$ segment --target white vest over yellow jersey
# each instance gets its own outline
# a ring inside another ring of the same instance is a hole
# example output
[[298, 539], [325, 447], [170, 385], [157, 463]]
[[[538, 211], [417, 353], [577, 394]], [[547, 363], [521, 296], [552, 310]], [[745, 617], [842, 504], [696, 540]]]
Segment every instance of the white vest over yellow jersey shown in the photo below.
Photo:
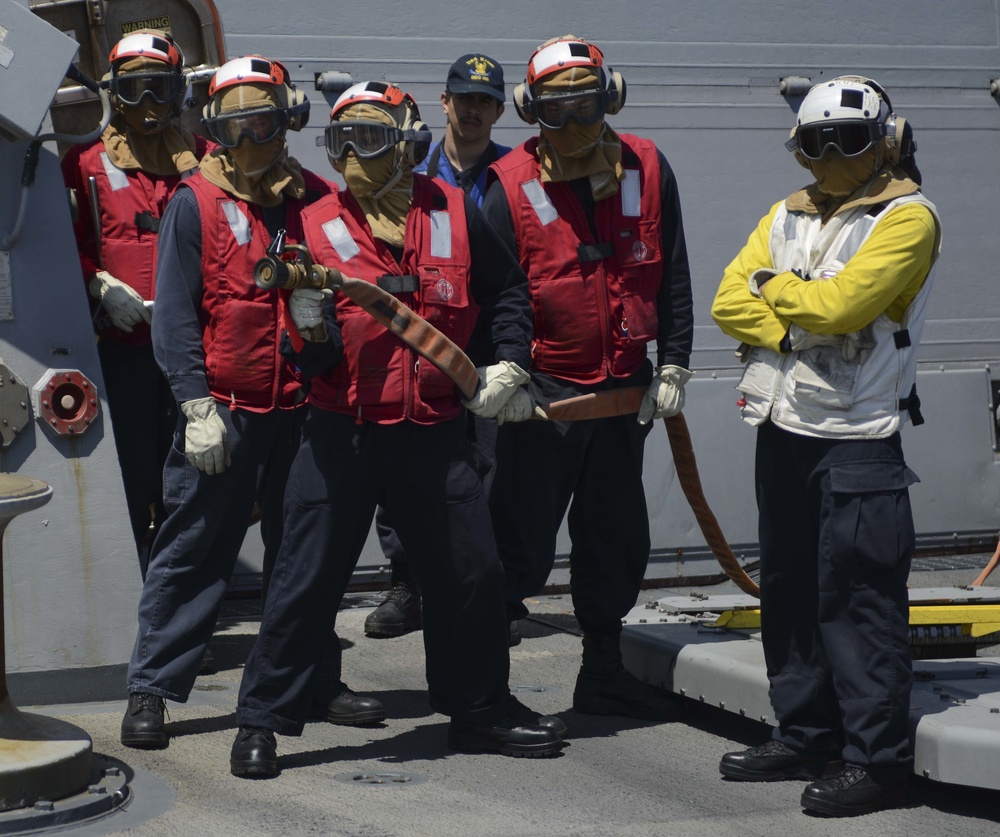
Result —
[[[898, 324], [882, 312], [863, 332], [875, 345], [852, 361], [844, 361], [841, 346], [821, 346], [784, 355], [762, 347], [753, 347], [740, 383], [742, 420], [756, 426], [769, 419], [777, 426], [799, 435], [836, 439], [884, 438], [896, 432], [915, 406], [911, 396], [915, 393], [916, 357], [934, 275], [934, 266]], [[819, 215], [788, 211], [785, 204], [776, 211], [769, 237], [773, 268], [780, 273], [793, 270], [813, 281], [824, 281], [836, 275], [857, 252], [884, 216], [903, 203], [918, 202], [927, 207], [941, 226], [935, 207], [918, 192], [889, 202], [884, 207], [860, 206], [832, 218], [824, 226]]]

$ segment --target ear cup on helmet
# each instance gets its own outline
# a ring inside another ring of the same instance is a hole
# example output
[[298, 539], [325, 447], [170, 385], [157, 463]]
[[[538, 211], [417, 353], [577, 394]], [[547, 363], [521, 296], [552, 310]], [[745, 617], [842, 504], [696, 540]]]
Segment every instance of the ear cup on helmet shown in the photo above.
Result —
[[[430, 128], [421, 118], [416, 101], [408, 94], [404, 94], [402, 102], [406, 109], [406, 115], [401, 129], [417, 132], [425, 132], [430, 133]], [[402, 148], [402, 162], [412, 168], [421, 163], [427, 156], [430, 146], [430, 141], [406, 141], [401, 144]]]
[[[404, 143], [404, 162], [411, 167], [418, 165], [426, 158], [430, 147], [430, 142], [418, 141]], [[424, 122], [418, 119], [411, 123], [410, 128], [416, 132], [429, 132], [431, 128]]]
[[897, 165], [903, 160], [913, 155], [916, 150], [916, 144], [913, 138], [913, 131], [906, 119], [891, 114], [886, 121], [887, 132], [882, 141], [883, 160], [890, 165]]
[[605, 76], [605, 88], [608, 94], [608, 103], [606, 109], [606, 113], [610, 115], [614, 115], [620, 112], [626, 101], [627, 90], [627, 86], [623, 76], [612, 68], [608, 66]]
[[513, 99], [517, 114], [521, 120], [529, 124], [536, 124], [537, 120], [530, 114], [527, 107], [531, 97], [530, 92], [526, 83], [522, 83], [515, 86], [513, 93]]
[[284, 83], [277, 86], [283, 91], [280, 95], [284, 97], [283, 107], [288, 115], [288, 130], [299, 131], [308, 123], [309, 111], [309, 102], [304, 93], [297, 88], [291, 80], [290, 73], [283, 63], [279, 61], [271, 62], [280, 68]]
[[293, 84], [285, 88], [288, 105], [289, 118], [288, 129], [294, 131], [299, 131], [308, 124], [310, 109], [310, 104], [304, 93]]

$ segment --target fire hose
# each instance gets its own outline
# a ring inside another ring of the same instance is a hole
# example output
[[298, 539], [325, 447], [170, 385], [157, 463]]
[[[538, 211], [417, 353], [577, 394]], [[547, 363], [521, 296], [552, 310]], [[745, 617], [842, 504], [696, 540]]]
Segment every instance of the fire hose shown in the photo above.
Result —
[[[421, 356], [432, 363], [451, 379], [466, 398], [472, 398], [479, 384], [479, 376], [475, 366], [461, 348], [394, 296], [373, 283], [346, 277], [337, 269], [314, 264], [305, 246], [285, 244], [285, 232], [280, 231], [265, 256], [255, 264], [253, 275], [255, 284], [262, 289], [307, 287], [338, 289]], [[710, 549], [725, 573], [744, 592], [759, 598], [759, 588], [743, 569], [728, 543], [704, 495], [689, 431], [683, 415], [679, 413], [664, 420], [679, 483]], [[627, 386], [539, 405], [535, 413], [549, 420], [578, 420], [636, 414], [647, 388]]]

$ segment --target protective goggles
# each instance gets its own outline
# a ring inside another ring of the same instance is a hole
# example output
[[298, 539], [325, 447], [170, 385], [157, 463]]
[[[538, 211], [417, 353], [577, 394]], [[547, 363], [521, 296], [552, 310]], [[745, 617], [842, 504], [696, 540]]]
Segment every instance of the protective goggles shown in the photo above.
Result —
[[605, 115], [608, 102], [608, 91], [590, 90], [573, 94], [548, 96], [531, 100], [528, 106], [529, 113], [543, 126], [552, 129], [561, 129], [571, 118], [580, 125], [585, 126], [596, 123]]
[[820, 160], [829, 147], [833, 146], [845, 157], [855, 157], [865, 152], [886, 135], [886, 124], [867, 121], [852, 121], [850, 122], [824, 122], [797, 128], [795, 136], [786, 142], [786, 147], [791, 151], [798, 149], [802, 155], [811, 160]]
[[202, 120], [203, 125], [215, 141], [227, 148], [235, 148], [244, 136], [257, 144], [265, 144], [279, 136], [287, 127], [289, 123], [288, 110], [269, 108], [250, 111], [239, 111]]
[[333, 159], [341, 159], [346, 156], [349, 149], [353, 149], [357, 157], [367, 159], [378, 157], [388, 152], [399, 142], [430, 143], [432, 134], [428, 131], [404, 130], [380, 123], [352, 121], [333, 121], [325, 128], [325, 143], [328, 156]]
[[171, 103], [183, 95], [187, 86], [185, 75], [178, 73], [153, 73], [145, 74], [133, 73], [114, 76], [110, 81], [110, 92], [121, 102], [127, 105], [138, 105], [144, 96], [149, 96], [161, 104]]

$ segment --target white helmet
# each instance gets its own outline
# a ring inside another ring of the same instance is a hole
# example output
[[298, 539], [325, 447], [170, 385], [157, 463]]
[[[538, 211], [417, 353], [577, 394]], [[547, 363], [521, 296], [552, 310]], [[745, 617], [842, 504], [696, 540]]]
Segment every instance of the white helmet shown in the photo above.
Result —
[[803, 100], [797, 114], [797, 125], [801, 126], [826, 121], [873, 121], [884, 122], [891, 110], [884, 97], [884, 91], [869, 80], [856, 76], [844, 76], [813, 86]]
[[890, 133], [890, 124], [894, 125], [891, 104], [884, 90], [872, 80], [858, 76], [842, 76], [812, 87], [804, 98], [798, 111], [796, 125], [785, 147], [795, 153], [799, 162], [808, 168], [808, 161], [821, 159], [831, 146], [847, 157], [857, 156], [867, 151]]

